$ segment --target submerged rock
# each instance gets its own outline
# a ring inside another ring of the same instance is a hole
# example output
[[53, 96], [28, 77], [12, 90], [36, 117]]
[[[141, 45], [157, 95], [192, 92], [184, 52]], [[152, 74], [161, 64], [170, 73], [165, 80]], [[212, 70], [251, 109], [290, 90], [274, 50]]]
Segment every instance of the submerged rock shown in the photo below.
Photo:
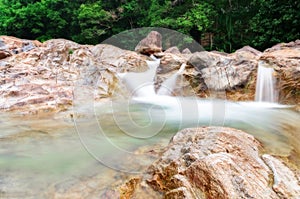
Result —
[[187, 129], [180, 131], [173, 137], [165, 151], [160, 158], [151, 165], [144, 174], [139, 186], [136, 186], [136, 194], [132, 192], [132, 186], [129, 190], [131, 198], [141, 198], [141, 193], [147, 194], [151, 190], [161, 194], [158, 198], [212, 198], [216, 199], [235, 198], [300, 198], [300, 192], [299, 177], [279, 159], [270, 155], [265, 154], [261, 156], [259, 151], [262, 146], [254, 137], [242, 131], [230, 128], [220, 127], [205, 127], [201, 128]]

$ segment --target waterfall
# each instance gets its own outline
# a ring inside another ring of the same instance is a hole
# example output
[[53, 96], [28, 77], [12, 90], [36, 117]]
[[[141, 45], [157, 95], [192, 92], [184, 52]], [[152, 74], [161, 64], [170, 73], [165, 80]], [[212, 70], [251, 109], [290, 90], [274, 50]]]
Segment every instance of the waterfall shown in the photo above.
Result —
[[154, 61], [146, 61], [149, 68], [147, 71], [140, 73], [131, 72], [125, 73], [119, 73], [117, 74], [120, 79], [126, 84], [126, 86], [134, 97], [154, 97], [158, 95], [171, 95], [172, 92], [175, 86], [178, 76], [182, 74], [185, 69], [186, 65], [185, 63], [182, 64], [179, 70], [170, 77], [163, 82], [161, 86], [157, 92], [157, 94], [155, 93], [154, 84], [154, 79], [156, 75], [156, 71], [158, 67], [160, 64], [160, 59], [155, 58], [152, 54], [151, 57]]
[[274, 70], [273, 68], [264, 66], [263, 62], [259, 62], [258, 65], [257, 81], [256, 86], [255, 101], [263, 102], [277, 102], [278, 100], [278, 96], [277, 92], [275, 88], [276, 84], [276, 80], [273, 74], [274, 74]]
[[150, 57], [154, 60], [152, 61], [146, 61], [149, 68], [148, 70], [142, 73], [129, 72], [127, 73], [119, 73], [117, 74], [120, 79], [126, 84], [126, 86], [129, 90], [133, 96], [154, 96], [156, 95], [154, 87], [154, 80], [156, 73], [157, 68], [160, 64], [160, 60], [155, 58], [156, 57], [152, 56]]
[[187, 64], [183, 63], [180, 68], [179, 70], [166, 80], [163, 82], [157, 93], [157, 94], [162, 95], [171, 95], [172, 92], [176, 84], [176, 83], [178, 76], [182, 74], [186, 66], [186, 65]]

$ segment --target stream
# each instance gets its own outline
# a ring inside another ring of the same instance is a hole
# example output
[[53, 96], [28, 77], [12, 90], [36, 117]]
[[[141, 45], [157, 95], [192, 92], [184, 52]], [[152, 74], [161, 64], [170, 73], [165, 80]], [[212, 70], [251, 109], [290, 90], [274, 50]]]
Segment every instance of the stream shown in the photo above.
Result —
[[[150, 105], [146, 103], [134, 103], [126, 107], [124, 102], [114, 103], [113, 107], [108, 103], [103, 103], [96, 108], [92, 106], [94, 111], [90, 112], [89, 106], [84, 106], [76, 110], [76, 115], [72, 112], [55, 115], [37, 116], [20, 116], [10, 113], [0, 113], [0, 198], [60, 198], [69, 197], [74, 198], [78, 197], [91, 198], [98, 196], [110, 198], [107, 194], [116, 194], [111, 198], [118, 197], [115, 188], [125, 182], [130, 176], [142, 173], [158, 156], [163, 147], [167, 145], [172, 136], [179, 130], [186, 127], [209, 125], [213, 125], [210, 117], [209, 106], [213, 103], [201, 100], [197, 102], [199, 110], [204, 110], [202, 115], [195, 117], [191, 114], [179, 122], [175, 117], [170, 117], [178, 110], [162, 105]], [[241, 129], [253, 135], [263, 143], [266, 152], [290, 158], [295, 164], [299, 164], [299, 128], [299, 114], [289, 110], [268, 108], [264, 105], [258, 108], [256, 104], [246, 103], [248, 104], [226, 103], [226, 113], [223, 125]], [[180, 107], [188, 108], [190, 104], [196, 103], [191, 99], [182, 99]], [[170, 121], [164, 121], [162, 126], [163, 118], [172, 118]], [[130, 114], [130, 121], [127, 117], [128, 109]]]

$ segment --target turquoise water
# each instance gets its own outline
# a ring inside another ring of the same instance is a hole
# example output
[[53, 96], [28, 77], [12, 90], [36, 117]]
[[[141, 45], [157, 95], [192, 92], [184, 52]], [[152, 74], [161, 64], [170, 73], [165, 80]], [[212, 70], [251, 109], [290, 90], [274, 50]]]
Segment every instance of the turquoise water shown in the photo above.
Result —
[[202, 101], [197, 102], [200, 113], [195, 114], [188, 108], [196, 102], [191, 99], [184, 99], [179, 107], [189, 111], [180, 112], [167, 104], [135, 103], [128, 106], [122, 101], [113, 104], [109, 103], [104, 103], [96, 107], [82, 106], [73, 113], [72, 111], [59, 115], [40, 117], [17, 117], [11, 114], [2, 113], [0, 123], [0, 198], [51, 198], [49, 195], [59, 192], [62, 196], [72, 190], [80, 190], [84, 184], [92, 184], [92, 188], [85, 190], [98, 190], [97, 196], [108, 189], [114, 189], [116, 181], [123, 181], [128, 176], [142, 172], [158, 157], [157, 153], [168, 143], [170, 139], [178, 130], [187, 127], [218, 124], [237, 128], [252, 134], [263, 143], [266, 150], [272, 154], [288, 157], [292, 151], [299, 155], [300, 126], [299, 114], [287, 109], [279, 108], [254, 107], [250, 104], [225, 103], [225, 114], [222, 122], [220, 118], [214, 119], [209, 107], [212, 102]]
[[[118, 177], [128, 175], [115, 169], [132, 172], [142, 172], [154, 159], [153, 155], [142, 152], [139, 154], [135, 154], [135, 150], [140, 147], [157, 143], [163, 143], [166, 145], [174, 130], [167, 129], [163, 132], [169, 132], [158, 138], [154, 137], [150, 139], [135, 139], [125, 134], [113, 124], [113, 119], [107, 115], [102, 118], [99, 115], [99, 122], [91, 120], [86, 117], [78, 118], [76, 122], [77, 130], [71, 117], [66, 119], [51, 117], [42, 118], [26, 117], [18, 117], [8, 114], [2, 114], [1, 120], [0, 133], [0, 198], [48, 198], [48, 192], [54, 192], [61, 189], [67, 190], [70, 183], [75, 185], [92, 176], [97, 177], [97, 181], [102, 183], [94, 189], [100, 190], [115, 189], [112, 186]], [[107, 134], [105, 136], [99, 135], [99, 126], [100, 122]], [[119, 154], [114, 151], [115, 146], [127, 152], [126, 156], [121, 153]]]

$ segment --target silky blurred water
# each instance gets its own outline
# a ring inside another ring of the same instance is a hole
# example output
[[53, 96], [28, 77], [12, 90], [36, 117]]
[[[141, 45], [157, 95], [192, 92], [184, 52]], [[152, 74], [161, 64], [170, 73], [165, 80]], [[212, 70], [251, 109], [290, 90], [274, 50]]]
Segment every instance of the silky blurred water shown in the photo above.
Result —
[[289, 158], [293, 154], [293, 162], [299, 160], [300, 145], [299, 141], [300, 135], [299, 114], [291, 110], [287, 107], [283, 108], [274, 104], [261, 104], [252, 102], [238, 103], [215, 100], [197, 100], [193, 98], [175, 98], [163, 97], [164, 99], [148, 101], [137, 97], [130, 104], [126, 101], [121, 101], [103, 103], [98, 106], [92, 106], [92, 113], [89, 105], [83, 106], [74, 113], [70, 111], [70, 115], [59, 116], [33, 117], [26, 116], [20, 117], [7, 113], [1, 114], [0, 127], [0, 198], [27, 198], [48, 198], [49, 192], [55, 192], [62, 189], [67, 191], [71, 181], [75, 185], [96, 175], [102, 183], [94, 189], [103, 190], [112, 187], [117, 178], [135, 173], [143, 172], [158, 156], [148, 152], [154, 149], [160, 149], [166, 146], [171, 137], [179, 130], [186, 127], [207, 126], [229, 126], [243, 130], [253, 135], [264, 144], [264, 152]]

